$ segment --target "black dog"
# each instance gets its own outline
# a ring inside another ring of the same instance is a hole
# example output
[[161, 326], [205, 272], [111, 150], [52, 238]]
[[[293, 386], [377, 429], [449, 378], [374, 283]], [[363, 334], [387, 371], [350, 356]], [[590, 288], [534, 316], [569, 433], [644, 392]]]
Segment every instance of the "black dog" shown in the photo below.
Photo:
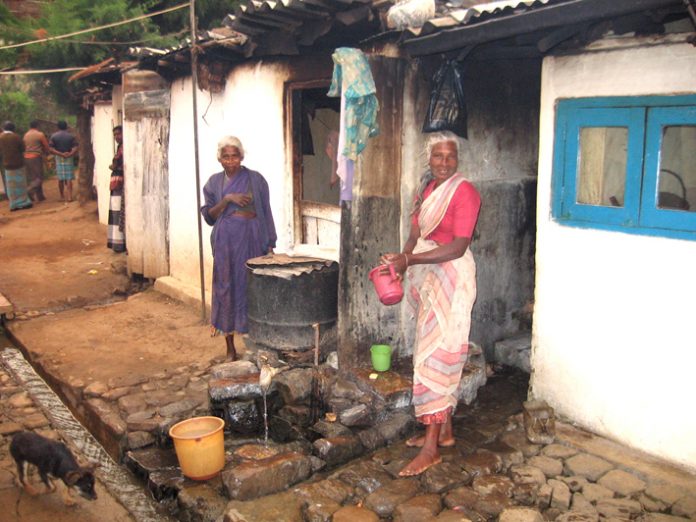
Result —
[[19, 482], [29, 494], [34, 495], [39, 494], [25, 478], [25, 468], [28, 463], [35, 465], [46, 488], [46, 492], [55, 491], [56, 487], [49, 478], [49, 474], [65, 483], [66, 488], [63, 498], [66, 505], [71, 505], [75, 503], [71, 496], [71, 488], [75, 488], [81, 496], [90, 500], [95, 500], [97, 496], [94, 490], [95, 479], [93, 472], [95, 466], [80, 467], [71, 452], [63, 443], [52, 440], [31, 432], [24, 431], [14, 435], [10, 445], [10, 452], [17, 465]]

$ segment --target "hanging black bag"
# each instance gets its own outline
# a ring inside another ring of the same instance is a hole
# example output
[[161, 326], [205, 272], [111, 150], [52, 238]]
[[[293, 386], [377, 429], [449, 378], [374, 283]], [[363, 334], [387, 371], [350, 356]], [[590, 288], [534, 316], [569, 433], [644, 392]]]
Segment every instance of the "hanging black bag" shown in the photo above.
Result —
[[425, 122], [423, 128], [423, 132], [432, 132], [449, 130], [463, 138], [467, 138], [467, 115], [463, 84], [463, 71], [460, 64], [453, 60], [448, 60], [442, 64], [434, 77], [432, 90]]

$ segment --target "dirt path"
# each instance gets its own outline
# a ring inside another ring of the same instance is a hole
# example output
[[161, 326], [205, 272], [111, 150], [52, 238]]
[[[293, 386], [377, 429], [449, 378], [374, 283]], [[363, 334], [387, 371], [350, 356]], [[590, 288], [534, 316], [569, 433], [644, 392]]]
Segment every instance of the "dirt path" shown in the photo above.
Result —
[[45, 182], [46, 201], [37, 204], [31, 209], [10, 212], [7, 200], [0, 203], [0, 290], [15, 306], [17, 313], [44, 311], [57, 311], [71, 307], [123, 298], [128, 287], [128, 279], [125, 272], [125, 255], [115, 253], [106, 247], [106, 226], [98, 224], [96, 201], [90, 201], [82, 206], [76, 202], [65, 204], [59, 200], [57, 181], [53, 179]]
[[60, 201], [55, 179], [44, 183], [48, 200], [28, 210], [10, 212], [6, 201], [0, 203], [0, 290], [14, 305], [18, 318], [8, 322], [8, 329], [29, 353], [33, 363], [63, 382], [76, 382], [86, 385], [94, 381], [107, 382], [113, 378], [137, 375], [148, 375], [224, 355], [224, 340], [210, 337], [208, 326], [201, 324], [198, 311], [151, 290], [126, 298], [129, 280], [125, 273], [126, 254], [116, 254], [106, 247], [106, 226], [98, 224], [95, 201], [91, 201], [82, 206], [76, 202], [66, 205]]

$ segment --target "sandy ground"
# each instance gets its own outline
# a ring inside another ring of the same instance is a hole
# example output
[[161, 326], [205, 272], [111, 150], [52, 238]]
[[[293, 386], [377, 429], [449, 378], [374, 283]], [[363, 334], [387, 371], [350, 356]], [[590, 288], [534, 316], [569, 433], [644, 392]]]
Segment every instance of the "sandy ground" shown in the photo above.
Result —
[[30, 353], [32, 360], [41, 364], [47, 371], [65, 381], [79, 380], [86, 385], [95, 380], [106, 382], [111, 378], [139, 374], [147, 375], [225, 354], [225, 344], [222, 338], [211, 338], [209, 327], [201, 322], [199, 312], [152, 290], [126, 297], [129, 281], [125, 273], [125, 254], [116, 254], [106, 247], [106, 226], [98, 224], [96, 202], [63, 204], [59, 200], [56, 180], [50, 180], [44, 184], [48, 200], [28, 210], [9, 212], [7, 201], [0, 202], [0, 290], [14, 305], [18, 317], [8, 322], [8, 329]]
[[51, 179], [44, 183], [47, 200], [36, 204], [30, 209], [10, 212], [8, 201], [0, 201], [0, 290], [15, 306], [16, 312], [56, 311], [70, 307], [122, 298], [128, 286], [128, 279], [125, 273], [125, 255], [115, 253], [106, 247], [106, 226], [98, 224], [96, 200], [81, 205], [77, 202], [66, 204], [60, 201], [56, 179]]

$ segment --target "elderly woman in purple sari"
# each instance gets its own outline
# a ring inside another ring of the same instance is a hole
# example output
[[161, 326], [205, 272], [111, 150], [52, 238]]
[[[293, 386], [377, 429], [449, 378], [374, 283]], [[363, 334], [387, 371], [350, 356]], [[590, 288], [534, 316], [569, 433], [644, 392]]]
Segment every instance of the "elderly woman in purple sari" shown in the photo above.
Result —
[[269, 190], [267, 182], [261, 174], [242, 165], [244, 150], [241, 142], [237, 137], [225, 136], [218, 144], [217, 158], [224, 170], [211, 176], [203, 188], [205, 203], [201, 208], [202, 217], [212, 227], [211, 240], [214, 261], [213, 272], [213, 285], [211, 319], [213, 335], [224, 334], [226, 342], [228, 360], [236, 360], [234, 333], [241, 334], [248, 332], [246, 288], [247, 284], [246, 262], [252, 258], [273, 253], [277, 238], [269, 200]]

